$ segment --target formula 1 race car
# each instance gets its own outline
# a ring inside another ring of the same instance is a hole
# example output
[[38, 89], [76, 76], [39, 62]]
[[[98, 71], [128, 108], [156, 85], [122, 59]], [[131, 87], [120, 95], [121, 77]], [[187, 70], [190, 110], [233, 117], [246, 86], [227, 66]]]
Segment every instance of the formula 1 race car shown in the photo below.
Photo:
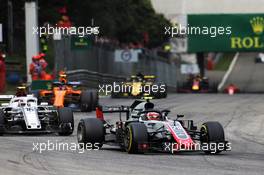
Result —
[[196, 77], [190, 76], [188, 80], [185, 82], [181, 84], [178, 83], [177, 92], [180, 93], [216, 93], [217, 91], [217, 84], [209, 84], [209, 82], [208, 78], [204, 77], [202, 78], [199, 76], [194, 76]]
[[74, 129], [74, 125], [73, 114], [72, 110], [69, 108], [61, 108], [57, 109], [52, 106], [48, 106], [45, 102], [38, 105], [37, 98], [33, 97], [33, 95], [19, 96], [6, 96], [8, 97], [2, 95], [0, 98], [10, 99], [10, 103], [2, 103], [0, 109], [0, 135], [7, 133], [47, 133], [56, 132], [60, 135], [71, 135]]
[[235, 85], [231, 83], [232, 84], [230, 84], [224, 89], [224, 93], [228, 93], [230, 95], [237, 94], [235, 93], [240, 93], [240, 89]]
[[[80, 82], [71, 82], [67, 81], [66, 76], [66, 74], [60, 74], [60, 78], [59, 81], [56, 81], [51, 83], [51, 87], [47, 89], [43, 89], [39, 90], [35, 93], [38, 98], [40, 102], [47, 102], [57, 107], [63, 107], [65, 106], [70, 107], [73, 109], [79, 109], [84, 112], [94, 110], [98, 104], [98, 92], [95, 90], [86, 90], [82, 91], [80, 88], [81, 84]], [[32, 85], [33, 87], [35, 82], [33, 82]]]
[[[230, 149], [229, 144], [225, 139], [223, 127], [219, 122], [207, 122], [202, 125], [200, 131], [194, 125], [192, 120], [179, 120], [184, 115], [178, 115], [176, 119], [172, 120], [168, 118], [169, 110], [159, 110], [154, 108], [154, 104], [148, 101], [137, 100], [130, 106], [109, 107], [97, 108], [97, 118], [91, 118], [81, 119], [78, 125], [77, 136], [78, 143], [81, 145], [91, 143], [99, 147], [105, 144], [117, 145], [129, 153], [138, 153], [152, 151], [172, 152], [171, 153], [183, 150], [187, 150], [192, 151], [201, 150], [207, 153], [218, 153]], [[120, 119], [115, 124], [111, 124], [105, 121], [103, 114], [106, 113], [119, 113]], [[126, 113], [126, 120], [122, 119], [121, 113]]]
[[[167, 87], [165, 83], [156, 82], [156, 77], [153, 75], [144, 75], [140, 73], [136, 75], [132, 75], [126, 82], [114, 82], [113, 86], [113, 90], [111, 94], [112, 99], [113, 98], [130, 97], [138, 98], [142, 98], [142, 97], [150, 99], [155, 98], [166, 98], [167, 96]], [[119, 89], [116, 92], [115, 89]], [[120, 88], [115, 88], [115, 87], [119, 87]]]
[[259, 53], [257, 57], [255, 57], [255, 63], [264, 63], [264, 53]]

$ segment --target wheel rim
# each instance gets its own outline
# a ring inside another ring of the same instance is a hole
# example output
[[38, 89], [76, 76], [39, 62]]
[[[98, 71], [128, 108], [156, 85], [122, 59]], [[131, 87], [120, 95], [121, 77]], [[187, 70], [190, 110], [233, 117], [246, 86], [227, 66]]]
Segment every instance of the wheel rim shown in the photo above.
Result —
[[129, 137], [128, 131], [129, 133], [128, 128], [126, 128], [124, 141], [124, 145], [126, 150], [128, 150], [128, 148], [129, 142], [128, 142], [130, 138]]
[[126, 130], [126, 133], [124, 141], [126, 151], [129, 152], [131, 150], [132, 146], [132, 131], [130, 127], [129, 126]]
[[206, 127], [203, 125], [201, 128], [201, 137], [200, 135], [201, 139], [201, 142], [208, 142], [209, 141], [208, 134]]
[[81, 123], [78, 127], [77, 134], [77, 139], [79, 143], [81, 142], [82, 143], [83, 142], [83, 138], [84, 128]]

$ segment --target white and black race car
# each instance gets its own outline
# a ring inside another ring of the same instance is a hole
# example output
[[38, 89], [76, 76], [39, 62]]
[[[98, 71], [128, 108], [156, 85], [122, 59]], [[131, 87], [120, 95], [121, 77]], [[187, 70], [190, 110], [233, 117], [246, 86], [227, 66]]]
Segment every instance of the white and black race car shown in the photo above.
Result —
[[[77, 133], [77, 137], [78, 141], [81, 146], [89, 143], [98, 148], [105, 144], [109, 144], [111, 145], [116, 144], [129, 153], [136, 153], [150, 151], [155, 151], [170, 152], [172, 153], [180, 151], [203, 151], [206, 153], [219, 153], [223, 151], [231, 149], [230, 145], [225, 139], [224, 131], [222, 125], [218, 122], [206, 122], [201, 126], [200, 131], [194, 124], [192, 120], [184, 120], [178, 119], [184, 116], [179, 114], [176, 119], [173, 120], [168, 118], [169, 110], [161, 110], [154, 108], [154, 104], [148, 101], [137, 100], [130, 106], [104, 107], [96, 109], [97, 118], [90, 118], [82, 119], [79, 123]], [[120, 113], [119, 120], [112, 124], [106, 121], [103, 115], [105, 113]], [[126, 119], [122, 119], [121, 113], [126, 113]]]
[[71, 135], [73, 131], [74, 127], [73, 111], [69, 108], [55, 108], [52, 106], [50, 106], [46, 103], [41, 103], [39, 106], [37, 99], [31, 95], [27, 95], [25, 96], [0, 96], [0, 99], [10, 99], [9, 103], [2, 103], [0, 109], [0, 135], [11, 133], [47, 133], [56, 132], [60, 135]]
[[264, 63], [264, 53], [260, 53], [256, 56], [258, 57], [255, 57], [255, 63]]

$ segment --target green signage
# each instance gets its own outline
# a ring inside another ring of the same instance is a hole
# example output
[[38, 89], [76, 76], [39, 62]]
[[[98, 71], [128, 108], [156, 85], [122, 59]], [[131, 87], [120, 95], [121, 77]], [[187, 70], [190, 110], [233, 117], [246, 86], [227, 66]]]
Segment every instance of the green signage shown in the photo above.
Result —
[[32, 90], [51, 90], [52, 86], [52, 81], [48, 80], [34, 80], [33, 82], [32, 80], [31, 89]]
[[201, 15], [188, 15], [188, 52], [209, 52], [213, 51], [220, 52], [225, 52], [248, 51], [264, 51], [264, 14], [205, 14]]
[[84, 37], [72, 36], [71, 39], [71, 49], [74, 50], [85, 50], [90, 48], [92, 44], [92, 42], [90, 38]]

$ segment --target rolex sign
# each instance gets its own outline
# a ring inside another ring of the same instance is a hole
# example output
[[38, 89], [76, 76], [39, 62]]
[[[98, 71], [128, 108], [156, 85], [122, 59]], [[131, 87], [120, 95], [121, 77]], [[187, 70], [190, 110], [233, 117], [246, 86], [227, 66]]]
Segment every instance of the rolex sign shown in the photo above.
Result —
[[264, 14], [211, 14], [209, 15], [188, 15], [188, 25], [189, 31], [188, 36], [188, 52], [209, 52], [213, 51], [218, 52], [225, 52], [248, 51], [263, 51], [264, 47]]

